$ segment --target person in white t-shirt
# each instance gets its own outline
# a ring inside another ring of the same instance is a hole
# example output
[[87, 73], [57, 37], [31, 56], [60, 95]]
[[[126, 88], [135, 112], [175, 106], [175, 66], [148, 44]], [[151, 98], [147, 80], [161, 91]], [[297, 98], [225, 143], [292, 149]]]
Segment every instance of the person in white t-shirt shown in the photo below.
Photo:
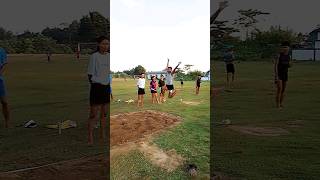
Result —
[[104, 142], [106, 135], [105, 129], [106, 127], [106, 121], [107, 105], [110, 101], [110, 89], [109, 91], [110, 85], [109, 79], [110, 69], [110, 59], [109, 46], [109, 42], [108, 37], [102, 36], [97, 39], [98, 45], [98, 50], [90, 56], [88, 67], [88, 78], [91, 85], [90, 90], [90, 113], [88, 121], [88, 144], [91, 145], [93, 144], [93, 130], [99, 120], [98, 112], [100, 111], [100, 134], [101, 142]]
[[145, 74], [143, 73], [142, 72], [137, 82], [138, 94], [138, 101], [137, 106], [139, 107], [143, 107], [144, 103], [145, 86]]
[[174, 90], [173, 82], [174, 76], [178, 67], [181, 63], [180, 61], [177, 66], [172, 70], [172, 67], [169, 66], [169, 60], [168, 58], [167, 66], [165, 70], [167, 71], [166, 76], [166, 85], [168, 92], [169, 90], [168, 98], [171, 98], [175, 96], [176, 92], [175, 88]]

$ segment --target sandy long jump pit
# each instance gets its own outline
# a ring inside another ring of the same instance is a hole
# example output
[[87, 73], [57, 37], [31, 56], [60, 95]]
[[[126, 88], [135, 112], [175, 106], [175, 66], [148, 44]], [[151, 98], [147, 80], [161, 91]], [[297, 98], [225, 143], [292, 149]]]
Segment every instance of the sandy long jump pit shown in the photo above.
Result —
[[163, 131], [168, 128], [172, 127], [180, 123], [182, 119], [179, 117], [166, 113], [147, 110], [149, 111], [144, 111], [128, 113], [111, 116], [110, 122], [111, 136], [111, 164], [114, 158], [129, 151], [136, 149], [143, 153], [143, 154], [152, 164], [161, 168], [169, 172], [173, 171], [184, 163], [185, 159], [181, 156], [173, 149], [166, 151], [162, 150], [156, 145], [152, 143], [152, 139], [153, 135], [157, 134]]
[[110, 130], [111, 128], [110, 140], [111, 146], [123, 144], [129, 142], [136, 141], [146, 136], [162, 130], [175, 125], [181, 122], [181, 118], [170, 114], [156, 111], [146, 110], [148, 111], [143, 111], [127, 113], [120, 114], [111, 116], [110, 121]]
[[[111, 164], [112, 162], [112, 156], [120, 155], [134, 149], [138, 149], [155, 165], [163, 168], [168, 171], [172, 171], [183, 163], [184, 159], [173, 150], [167, 151], [163, 151], [151, 142], [151, 137], [156, 133], [158, 133], [181, 122], [181, 118], [170, 114], [154, 111], [139, 111], [141, 112], [124, 113], [111, 116], [110, 121], [110, 126], [111, 132], [110, 136], [111, 150]], [[71, 180], [103, 180], [108, 177], [106, 169], [107, 169], [106, 157], [103, 155], [98, 155], [93, 157], [87, 157], [44, 165], [36, 167], [27, 168], [4, 173], [0, 173], [0, 179], [17, 180], [23, 179], [38, 180], [46, 179], [47, 180], [64, 179]]]

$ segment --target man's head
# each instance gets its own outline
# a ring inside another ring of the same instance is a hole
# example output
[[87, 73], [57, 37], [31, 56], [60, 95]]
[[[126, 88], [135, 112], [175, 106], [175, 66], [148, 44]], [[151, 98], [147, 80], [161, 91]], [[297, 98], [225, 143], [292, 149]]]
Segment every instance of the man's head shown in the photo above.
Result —
[[171, 73], [172, 71], [172, 67], [168, 67], [167, 70], [167, 72]]
[[285, 41], [281, 43], [281, 52], [283, 53], [287, 53], [285, 54], [289, 53], [290, 47], [290, 43], [287, 41]]
[[143, 73], [141, 73], [140, 76], [141, 78], [145, 78], [145, 74]]
[[108, 52], [110, 47], [110, 43], [107, 37], [105, 36], [99, 36], [101, 37], [97, 38], [98, 47], [98, 51], [102, 53]]

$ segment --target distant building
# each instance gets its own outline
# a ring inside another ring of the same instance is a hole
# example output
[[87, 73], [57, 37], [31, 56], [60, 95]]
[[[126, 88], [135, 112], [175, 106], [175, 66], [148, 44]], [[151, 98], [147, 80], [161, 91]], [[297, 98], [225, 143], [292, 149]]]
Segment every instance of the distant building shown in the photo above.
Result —
[[201, 77], [201, 80], [204, 81], [210, 81], [210, 71], [207, 71], [203, 77]]
[[164, 71], [150, 71], [152, 72], [147, 72], [146, 75], [147, 75], [147, 79], [149, 79], [150, 81], [151, 77], [152, 75], [153, 77], [153, 75], [157, 77], [157, 79], [161, 79], [160, 78], [162, 74], [165, 78], [166, 76], [166, 72]]
[[316, 49], [320, 49], [320, 28], [318, 28], [309, 33], [309, 40], [312, 44], [312, 48]]
[[318, 28], [310, 32], [306, 41], [302, 43], [303, 45], [303, 46], [298, 48], [294, 48], [292, 51], [292, 59], [297, 60], [305, 60], [320, 61], [320, 28]]

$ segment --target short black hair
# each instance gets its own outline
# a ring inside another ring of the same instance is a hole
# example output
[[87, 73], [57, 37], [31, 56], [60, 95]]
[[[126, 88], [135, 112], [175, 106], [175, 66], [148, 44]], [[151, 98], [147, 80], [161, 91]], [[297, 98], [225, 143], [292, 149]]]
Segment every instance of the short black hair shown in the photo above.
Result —
[[281, 46], [286, 46], [290, 47], [290, 42], [288, 41], [283, 41], [281, 44]]
[[109, 39], [105, 36], [100, 36], [96, 39], [97, 43], [100, 43], [104, 40], [108, 40], [109, 42]]
[[[101, 36], [96, 39], [96, 40], [98, 44], [99, 44], [103, 41], [105, 40], [109, 41], [109, 39], [105, 36]], [[99, 52], [100, 50], [100, 49], [99, 45], [97, 45], [97, 48], [96, 52]]]
[[172, 67], [168, 67], [169, 70], [169, 68], [172, 69]]

